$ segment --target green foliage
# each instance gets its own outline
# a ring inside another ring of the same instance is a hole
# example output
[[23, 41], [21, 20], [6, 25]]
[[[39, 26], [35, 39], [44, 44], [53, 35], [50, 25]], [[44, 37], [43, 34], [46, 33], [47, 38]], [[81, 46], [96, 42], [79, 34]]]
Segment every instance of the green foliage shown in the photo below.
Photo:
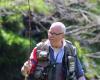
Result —
[[[16, 35], [12, 35], [14, 34], [10, 32], [8, 33], [3, 30], [0, 31], [3, 38], [7, 43], [9, 45], [15, 44], [14, 43], [19, 45], [20, 44], [24, 46], [24, 45], [28, 46], [29, 45], [29, 41], [27, 40], [22, 39]], [[25, 42], [25, 43], [22, 42], [26, 41]]]
[[96, 3], [94, 4], [96, 5], [88, 10], [91, 11], [91, 12], [96, 14], [99, 15], [100, 13], [100, 1], [98, 0], [92, 0], [94, 1], [93, 4]]
[[94, 69], [95, 69], [95, 70], [98, 74], [99, 76], [100, 74], [100, 67], [97, 66], [100, 66], [100, 62], [98, 58], [96, 59], [96, 58], [92, 60], [95, 61], [96, 65]]
[[87, 0], [91, 3], [96, 3], [98, 1], [96, 0]]
[[89, 80], [95, 77], [98, 77], [100, 73], [98, 73], [98, 69], [99, 71], [100, 69], [98, 66], [100, 66], [100, 63], [97, 58], [97, 61], [96, 59], [92, 59], [86, 56], [87, 54], [91, 53], [92, 50], [92, 52], [94, 51], [89, 48], [80, 46], [80, 43], [78, 41], [74, 41], [74, 43], [77, 49], [78, 55], [82, 63], [83, 67], [85, 71], [85, 75], [87, 78]]
[[24, 27], [22, 21], [22, 17], [20, 13], [20, 15], [18, 14], [11, 14], [13, 15], [8, 15], [2, 16], [2, 19], [1, 19], [3, 27], [7, 30], [10, 30], [14, 32], [15, 33], [17, 33], [21, 31]]
[[83, 59], [84, 63], [83, 63], [85, 71], [85, 75], [87, 78], [89, 80], [95, 77], [98, 77], [99, 73], [98, 75], [98, 71], [99, 69], [100, 70], [99, 68], [98, 70], [98, 65], [95, 61], [95, 60], [92, 59], [88, 57], [84, 56]]
[[93, 51], [94, 53], [100, 51], [100, 42], [96, 42], [98, 43], [91, 44], [90, 47], [92, 49], [92, 53]]
[[51, 11], [48, 11], [52, 8], [51, 7], [46, 5], [44, 2], [44, 0], [33, 0], [33, 7], [35, 11], [35, 12], [40, 13], [49, 13]]
[[[21, 48], [18, 49], [21, 49], [22, 48], [23, 51], [27, 51], [30, 45], [30, 40], [23, 38], [21, 38], [21, 37], [17, 35], [12, 33], [11, 31], [9, 32], [6, 31], [2, 29], [0, 29], [0, 36], [2, 36], [2, 38], [0, 40], [4, 39], [2, 40], [6, 42], [5, 44], [9, 45], [7, 46], [12, 46], [17, 45], [21, 47]], [[34, 48], [34, 45], [37, 43], [34, 41], [31, 43]]]
[[91, 12], [99, 15], [100, 13], [100, 4], [99, 6], [91, 8], [90, 10]]
[[[14, 1], [14, 0], [2, 0], [2, 1], [0, 1], [0, 5], [5, 8], [12, 9], [12, 10], [18, 10], [19, 11], [23, 10], [24, 9], [25, 10], [25, 9], [28, 9], [28, 5], [27, 5], [28, 1], [25, 2], [25, 1], [24, 2], [22, 0], [18, 1], [16, 0]], [[23, 8], [21, 8], [23, 6]], [[27, 7], [27, 8], [26, 8]], [[25, 9], [24, 9], [25, 8]]]
[[77, 49], [78, 55], [81, 59], [85, 53], [86, 54], [89, 53], [90, 50], [86, 48], [80, 46], [80, 43], [78, 41], [74, 41], [74, 43]]
[[50, 12], [53, 8], [52, 7], [45, 4], [44, 0], [29, 0], [29, 2], [28, 4], [28, 0], [26, 1], [19, 1], [15, 0], [17, 1], [9, 0], [2, 0], [1, 2], [0, 0], [0, 5], [5, 8], [9, 9], [13, 9], [11, 10], [14, 11], [18, 13], [19, 12], [20, 12], [24, 11], [29, 10], [30, 7], [31, 11], [34, 11], [38, 13], [42, 13], [46, 14], [50, 13]]
[[[22, 38], [21, 37], [17, 35], [12, 33], [13, 32], [8, 32], [4, 30], [1, 28], [0, 29], [0, 69], [1, 71], [0, 76], [1, 74], [0, 79], [5, 80], [5, 79], [8, 80], [15, 80], [15, 79], [19, 80], [21, 78], [21, 74], [20, 70], [22, 65], [23, 65], [24, 61], [27, 60], [28, 54], [29, 56], [30, 45], [30, 41], [28, 39]], [[31, 42], [32, 47], [36, 46], [35, 45], [35, 41], [34, 40], [32, 44]], [[6, 78], [9, 77], [8, 79]]]
[[98, 77], [98, 70], [100, 70], [100, 68], [98, 68], [99, 62], [98, 64], [98, 59], [96, 63], [96, 60], [94, 60], [86, 56], [88, 54], [92, 51], [92, 50], [86, 47], [81, 47], [78, 41], [74, 41], [74, 43], [77, 49], [78, 55], [82, 63], [83, 67], [85, 71], [85, 75], [88, 80], [89, 80], [95, 77]]
[[1, 15], [0, 18], [0, 26], [3, 21]]

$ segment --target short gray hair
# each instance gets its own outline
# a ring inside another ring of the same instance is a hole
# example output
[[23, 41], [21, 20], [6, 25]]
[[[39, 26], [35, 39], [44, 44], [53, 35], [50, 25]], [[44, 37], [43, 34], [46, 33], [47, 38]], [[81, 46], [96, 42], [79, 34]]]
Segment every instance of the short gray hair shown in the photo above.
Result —
[[64, 33], [65, 34], [66, 33], [66, 29], [65, 25], [61, 22], [55, 22], [51, 24], [50, 29], [53, 27], [58, 26], [60, 26], [62, 30]]

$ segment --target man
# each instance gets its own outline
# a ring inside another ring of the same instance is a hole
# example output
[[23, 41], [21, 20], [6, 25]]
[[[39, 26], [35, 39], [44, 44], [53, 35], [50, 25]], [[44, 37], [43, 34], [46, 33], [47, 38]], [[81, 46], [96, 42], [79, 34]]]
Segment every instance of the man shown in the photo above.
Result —
[[84, 73], [82, 69], [82, 67], [76, 53], [76, 48], [72, 45], [70, 41], [65, 40], [64, 37], [66, 30], [65, 25], [63, 23], [59, 22], [54, 22], [50, 27], [50, 29], [48, 31], [48, 39], [46, 41], [38, 43], [36, 47], [33, 50], [30, 56], [30, 59], [24, 63], [24, 64], [21, 70], [24, 75], [27, 74], [28, 74], [30, 79], [31, 75], [34, 76], [34, 80], [85, 80]]

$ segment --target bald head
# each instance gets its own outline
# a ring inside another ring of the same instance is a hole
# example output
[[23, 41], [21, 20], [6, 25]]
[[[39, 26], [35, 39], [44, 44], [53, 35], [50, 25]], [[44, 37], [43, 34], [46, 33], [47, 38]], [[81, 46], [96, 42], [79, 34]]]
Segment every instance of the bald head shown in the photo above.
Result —
[[59, 30], [65, 34], [66, 30], [65, 25], [63, 23], [59, 22], [54, 22], [50, 27], [49, 31], [50, 30], [53, 28], [59, 29], [58, 30], [59, 32]]

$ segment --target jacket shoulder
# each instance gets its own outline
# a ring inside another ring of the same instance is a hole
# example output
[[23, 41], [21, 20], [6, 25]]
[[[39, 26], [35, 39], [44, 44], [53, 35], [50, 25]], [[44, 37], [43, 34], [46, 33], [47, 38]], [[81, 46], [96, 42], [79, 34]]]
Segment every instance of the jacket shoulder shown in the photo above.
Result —
[[66, 40], [66, 46], [65, 46], [69, 52], [70, 55], [74, 55], [75, 57], [76, 53], [76, 48], [72, 43], [71, 41]]
[[72, 45], [72, 42], [68, 40], [65, 40], [66, 43], [70, 45]]

